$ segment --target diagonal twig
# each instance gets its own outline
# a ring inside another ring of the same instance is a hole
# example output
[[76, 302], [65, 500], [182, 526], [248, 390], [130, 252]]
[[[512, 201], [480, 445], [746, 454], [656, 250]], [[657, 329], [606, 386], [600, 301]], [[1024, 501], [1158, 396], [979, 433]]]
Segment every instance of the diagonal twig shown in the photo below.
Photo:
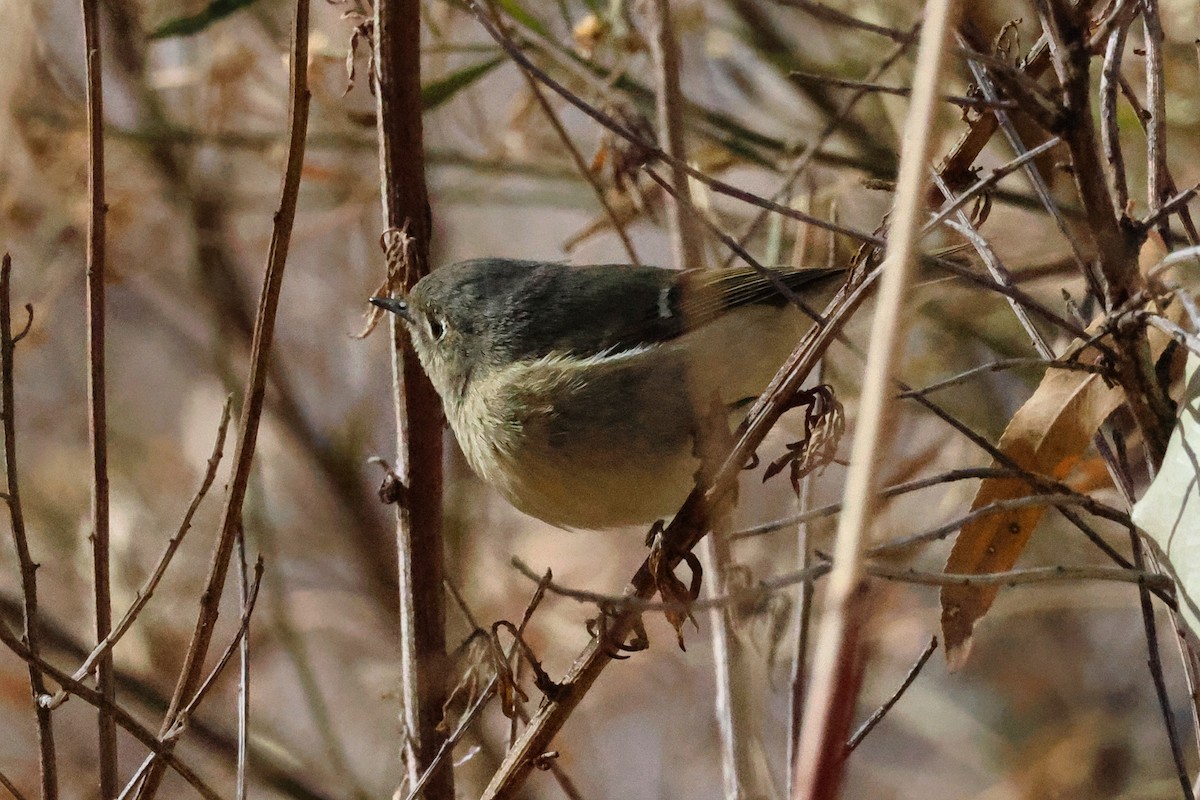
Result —
[[[163, 733], [171, 729], [186, 701], [197, 690], [219, 612], [219, 607], [241, 518], [263, 411], [270, 352], [274, 336], [275, 320], [297, 204], [304, 155], [310, 97], [307, 81], [309, 0], [297, 0], [291, 55], [288, 150], [281, 190], [280, 204], [275, 216], [262, 290], [255, 319], [250, 362], [228, 492], [221, 516], [220, 527], [195, 627], [162, 729]], [[145, 799], [155, 795], [163, 773], [160, 765], [154, 763], [148, 771], [138, 797]], [[174, 743], [167, 743], [163, 752], [171, 752]]]

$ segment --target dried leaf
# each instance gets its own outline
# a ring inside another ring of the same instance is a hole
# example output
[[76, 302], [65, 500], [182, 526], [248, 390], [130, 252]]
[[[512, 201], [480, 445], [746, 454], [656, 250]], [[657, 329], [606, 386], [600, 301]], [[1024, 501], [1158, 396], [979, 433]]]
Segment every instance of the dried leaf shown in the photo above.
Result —
[[[1062, 480], [1079, 461], [1097, 429], [1124, 399], [1120, 389], [1108, 386], [1099, 374], [1065, 370], [1049, 370], [1030, 399], [1014, 414], [997, 446], [1022, 469]], [[963, 526], [945, 566], [945, 573], [976, 574], [1010, 570], [1026, 547], [1032, 533], [1045, 512], [1044, 505], [990, 513]], [[962, 666], [969, 652], [974, 624], [988, 611], [1000, 587], [948, 586], [941, 591], [942, 623], [947, 661], [952, 670]], [[982, 481], [970, 509], [975, 510], [999, 501], [1029, 496], [1039, 490], [1019, 478], [995, 478]]]

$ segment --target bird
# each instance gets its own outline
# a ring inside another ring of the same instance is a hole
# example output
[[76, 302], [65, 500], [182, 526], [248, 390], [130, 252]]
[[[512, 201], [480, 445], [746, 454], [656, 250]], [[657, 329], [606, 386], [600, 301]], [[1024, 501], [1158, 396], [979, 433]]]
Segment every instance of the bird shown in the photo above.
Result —
[[699, 462], [695, 439], [716, 405], [728, 413], [731, 426], [741, 420], [812, 322], [791, 300], [811, 300], [839, 284], [843, 268], [770, 270], [749, 268], [677, 270], [620, 264], [578, 265], [493, 257], [467, 260], [434, 270], [420, 279], [404, 297], [373, 297], [370, 302], [399, 316], [422, 366], [441, 399], [448, 422], [471, 469], [521, 511], [560, 528], [598, 530], [650, 523], [674, 513], [693, 486]]

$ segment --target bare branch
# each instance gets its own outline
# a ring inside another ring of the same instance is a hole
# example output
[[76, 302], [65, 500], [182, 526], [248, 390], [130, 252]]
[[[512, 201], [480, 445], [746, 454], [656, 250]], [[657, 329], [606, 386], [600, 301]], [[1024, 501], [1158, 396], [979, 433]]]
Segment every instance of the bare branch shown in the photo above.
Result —
[[898, 688], [853, 734], [847, 742], [846, 747], [848, 752], [852, 752], [879, 723], [916, 679], [922, 669], [937, 648], [938, 641], [935, 635], [908, 672]]
[[[231, 398], [227, 398], [223, 407], [213, 451], [208, 461], [201, 483], [190, 504], [177, 531], [169, 540], [153, 571], [138, 592], [130, 607], [106, 637], [88, 655], [73, 676], [77, 680], [82, 680], [90, 673], [101, 656], [110, 651], [129, 629], [151, 598], [185, 535], [190, 530], [193, 517], [215, 478], [217, 469], [223, 454], [223, 446], [230, 418]], [[69, 696], [65, 690], [61, 690], [52, 697], [44, 698], [42, 704], [50, 709], [57, 708]]]
[[[289, 141], [279, 208], [275, 215], [263, 285], [255, 320], [250, 362], [228, 492], [221, 516], [220, 527], [195, 627], [162, 729], [164, 734], [173, 727], [184, 704], [197, 690], [219, 612], [219, 607], [236, 538], [241, 525], [242, 509], [248, 485], [263, 410], [267, 377], [277, 309], [296, 210], [304, 154], [310, 96], [307, 83], [309, 0], [297, 0], [290, 64], [291, 97], [288, 126]], [[161, 764], [150, 767], [138, 796], [143, 799], [154, 797], [162, 777]], [[163, 752], [171, 752], [174, 743], [166, 742]]]
[[[399, 317], [389, 315], [397, 476], [406, 491], [395, 507], [396, 548], [398, 553], [401, 734], [400, 752], [409, 786], [414, 784], [434, 758], [446, 734], [439, 726], [447, 690], [444, 579], [444, 547], [442, 535], [442, 431], [445, 425], [441, 401], [421, 367]], [[375, 88], [382, 213], [389, 285], [405, 293], [430, 270], [429, 252], [432, 224], [425, 174], [421, 93], [421, 48], [422, 4], [417, 0], [376, 0], [374, 18]], [[434, 772], [425, 790], [425, 800], [455, 800], [453, 771], [445, 765]]]
[[[86, 282], [87, 360], [88, 429], [92, 463], [91, 490], [93, 573], [95, 608], [95, 635], [100, 643], [110, 634], [112, 623], [112, 605], [110, 584], [109, 495], [105, 369], [105, 225], [107, 210], [105, 194], [101, 42], [98, 0], [82, 0], [87, 88], [89, 222], [88, 226]], [[115, 796], [118, 788], [118, 757], [114, 722], [107, 708], [101, 707], [98, 714], [99, 778], [100, 796], [106, 800]], [[97, 662], [97, 686], [102, 695], [110, 705], [115, 697], [112, 655], [106, 650]]]
[[[41, 650], [38, 614], [37, 566], [30, 552], [18, 477], [15, 422], [14, 358], [16, 339], [12, 334], [11, 311], [11, 257], [5, 252], [0, 263], [0, 422], [3, 426], [6, 485], [6, 502], [9, 510], [13, 540], [20, 572], [22, 607], [22, 636], [32, 654], [39, 657]], [[46, 692], [46, 685], [41, 672], [34, 662], [28, 662], [28, 670], [36, 718], [42, 800], [53, 800], [58, 797], [58, 783], [56, 749], [50, 710], [42, 706], [39, 700]]]
[[105, 707], [117, 725], [129, 733], [159, 758], [161, 762], [181, 776], [207, 800], [222, 800], [221, 796], [175, 755], [172, 749], [160, 743], [156, 736], [120, 706], [109, 703], [100, 692], [73, 678], [63, 670], [59, 670], [39, 655], [32, 653], [29, 649], [6, 624], [0, 622], [0, 640], [19, 657], [32, 665], [73, 694], [96, 708]]
[[934, 114], [957, 9], [954, 0], [929, 0], [925, 6], [911, 102], [904, 130], [904, 142], [882, 282], [872, 323], [858, 419], [844, 495], [846, 508], [839, 520], [834, 563], [814, 651], [812, 672], [794, 771], [799, 780], [793, 787], [793, 800], [835, 797], [840, 787], [849, 708], [853, 706], [864, 654], [859, 648], [861, 630], [869, 612], [863, 592], [862, 563], [868, 530], [878, 504], [877, 483], [893, 407], [889, 407], [891, 385], [900, 357], [904, 326], [903, 308], [906, 290], [918, 258], [920, 228], [933, 145]]

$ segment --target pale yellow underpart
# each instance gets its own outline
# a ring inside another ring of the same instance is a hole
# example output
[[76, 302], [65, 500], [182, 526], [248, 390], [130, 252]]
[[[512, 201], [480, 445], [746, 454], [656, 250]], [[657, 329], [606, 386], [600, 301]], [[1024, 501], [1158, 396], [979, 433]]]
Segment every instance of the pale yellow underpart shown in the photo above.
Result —
[[471, 467], [521, 511], [560, 527], [594, 529], [648, 523], [674, 513], [693, 486], [698, 462], [693, 450], [697, 420], [710, 412], [717, 401], [726, 406], [761, 393], [808, 325], [796, 309], [760, 306], [741, 309], [668, 343], [625, 352], [601, 354], [581, 361], [555, 354], [472, 377], [460, 399], [447, 395], [448, 385], [432, 370], [430, 375], [443, 398], [448, 420]]

